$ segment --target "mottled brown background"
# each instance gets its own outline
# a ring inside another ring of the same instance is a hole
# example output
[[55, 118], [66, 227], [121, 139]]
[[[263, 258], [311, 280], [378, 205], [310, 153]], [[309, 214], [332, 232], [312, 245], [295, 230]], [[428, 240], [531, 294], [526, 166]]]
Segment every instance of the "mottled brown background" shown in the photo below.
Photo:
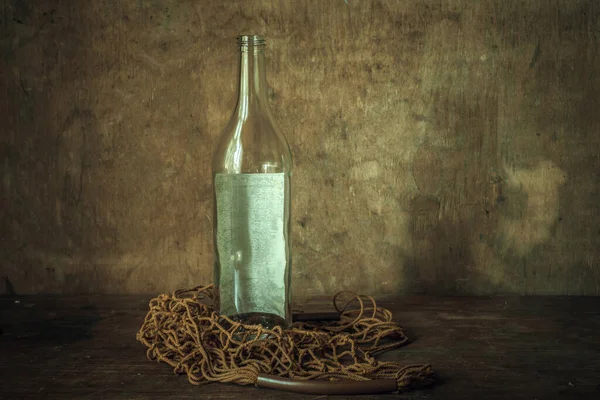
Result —
[[371, 1], [363, 0], [279, 1], [178, 1], [174, 0], [32, 1], [5, 0], [0, 6], [1, 240], [0, 274], [3, 292], [158, 292], [212, 281], [212, 242], [210, 161], [213, 145], [235, 104], [237, 58], [235, 38], [239, 33], [260, 33], [268, 37], [268, 72], [273, 110], [291, 145], [295, 159], [293, 187], [293, 282], [296, 299], [348, 289], [377, 294], [426, 292], [444, 294], [528, 293], [600, 295], [600, 3], [594, 0], [466, 1]]

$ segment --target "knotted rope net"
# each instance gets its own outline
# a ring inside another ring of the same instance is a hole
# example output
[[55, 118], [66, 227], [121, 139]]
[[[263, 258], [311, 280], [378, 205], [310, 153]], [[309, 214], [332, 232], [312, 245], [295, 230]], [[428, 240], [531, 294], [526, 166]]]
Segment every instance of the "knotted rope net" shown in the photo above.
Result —
[[406, 345], [409, 341], [402, 328], [392, 320], [392, 313], [387, 309], [379, 307], [371, 296], [351, 295], [343, 291], [334, 297], [334, 306], [341, 316], [337, 321], [295, 322], [288, 330], [278, 327], [267, 329], [260, 325], [246, 325], [219, 314], [214, 309], [211, 301], [214, 297], [213, 285], [175, 291], [172, 295], [162, 294], [150, 301], [149, 310], [136, 338], [147, 347], [147, 358], [170, 365], [176, 374], [186, 374], [190, 382], [195, 385], [218, 382], [252, 385], [257, 383], [259, 373], [298, 380], [361, 381], [380, 379], [396, 379], [397, 390], [402, 391], [431, 384], [433, 377], [430, 365], [404, 365], [397, 362], [376, 360], [375, 355]]

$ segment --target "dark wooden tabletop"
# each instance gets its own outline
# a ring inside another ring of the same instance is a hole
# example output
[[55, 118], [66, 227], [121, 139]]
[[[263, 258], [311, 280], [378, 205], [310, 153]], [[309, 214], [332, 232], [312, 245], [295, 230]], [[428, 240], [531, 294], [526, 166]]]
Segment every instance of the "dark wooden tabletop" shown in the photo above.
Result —
[[[429, 363], [444, 380], [432, 388], [406, 393], [355, 397], [359, 399], [401, 398], [414, 399], [506, 399], [599, 398], [600, 392], [600, 297], [411, 297], [382, 299], [381, 304], [389, 308], [413, 340], [408, 346], [386, 354], [384, 358], [409, 363]], [[0, 399], [64, 398], [85, 399], [218, 399], [232, 398], [277, 399], [314, 399], [326, 396], [291, 394], [271, 390], [223, 384], [211, 384], [198, 387], [190, 384], [186, 377], [174, 375], [171, 367], [146, 360], [144, 346], [135, 340], [135, 335], [147, 310], [148, 296], [14, 296], [0, 298]]]

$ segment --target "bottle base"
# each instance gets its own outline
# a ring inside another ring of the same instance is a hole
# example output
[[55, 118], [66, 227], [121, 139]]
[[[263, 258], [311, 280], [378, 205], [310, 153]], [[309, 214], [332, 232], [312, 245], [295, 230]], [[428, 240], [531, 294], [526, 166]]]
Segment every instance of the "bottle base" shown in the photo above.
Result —
[[275, 314], [254, 312], [248, 313], [238, 314], [230, 317], [232, 320], [248, 325], [262, 325], [264, 328], [271, 329], [277, 326], [286, 327], [286, 322], [284, 318]]

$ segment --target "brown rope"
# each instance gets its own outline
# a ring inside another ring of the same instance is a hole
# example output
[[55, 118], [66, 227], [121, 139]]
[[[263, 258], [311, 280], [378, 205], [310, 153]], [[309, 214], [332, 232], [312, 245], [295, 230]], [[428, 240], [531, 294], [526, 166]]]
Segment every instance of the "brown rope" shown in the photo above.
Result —
[[[409, 342], [401, 327], [392, 320], [392, 314], [389, 310], [379, 307], [371, 296], [358, 296], [343, 292], [334, 297], [334, 305], [340, 313], [340, 319], [336, 321], [318, 322], [295, 322], [290, 329], [275, 328], [267, 329], [260, 325], [245, 325], [217, 313], [212, 306], [202, 302], [213, 299], [213, 285], [208, 285], [186, 290], [179, 290], [172, 295], [162, 294], [150, 301], [149, 310], [136, 338], [147, 347], [147, 355], [149, 359], [167, 363], [179, 374], [186, 374], [192, 384], [198, 385], [214, 382], [236, 383], [242, 385], [256, 384], [260, 374], [277, 376], [297, 380], [363, 381], [377, 379], [395, 379], [398, 391], [432, 383], [432, 372], [429, 365], [403, 365], [397, 362], [377, 361], [374, 355], [405, 345]], [[342, 297], [348, 298], [340, 307]]]

